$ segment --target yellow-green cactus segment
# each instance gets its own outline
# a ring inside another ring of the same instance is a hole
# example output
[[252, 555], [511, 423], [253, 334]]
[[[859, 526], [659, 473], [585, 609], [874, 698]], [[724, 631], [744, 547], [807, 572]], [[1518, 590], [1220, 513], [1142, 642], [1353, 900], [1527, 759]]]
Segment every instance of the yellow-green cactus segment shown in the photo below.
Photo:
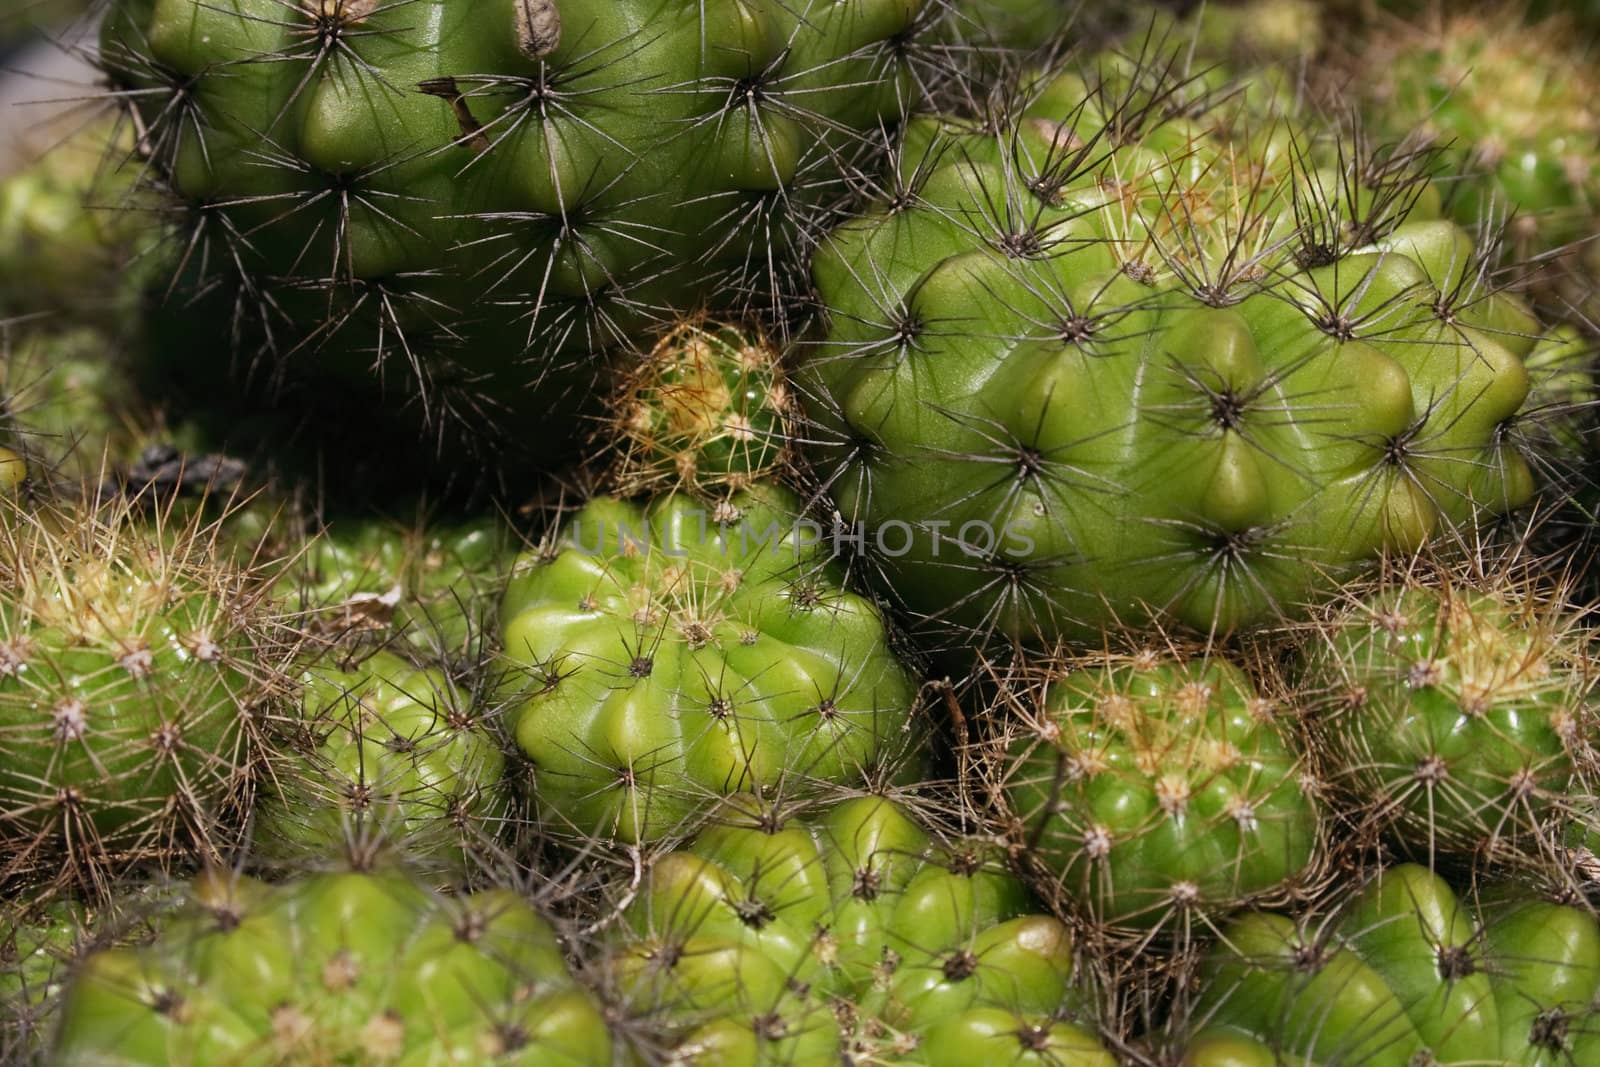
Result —
[[0, 838], [6, 843], [5, 871], [68, 872], [97, 883], [109, 868], [140, 861], [162, 862], [197, 846], [204, 855], [214, 836], [227, 835], [249, 790], [259, 742], [257, 718], [271, 678], [264, 608], [242, 574], [209, 558], [210, 537], [204, 530], [149, 530], [124, 510], [32, 513], [9, 504], [0, 531], [0, 560], [8, 577], [0, 602], [0, 734], [7, 757], [0, 764]]
[[1595, 712], [1587, 631], [1536, 589], [1506, 585], [1498, 590], [1406, 580], [1341, 605], [1310, 635], [1299, 686], [1313, 698], [1318, 739], [1331, 782], [1415, 854], [1431, 856], [1437, 851], [1497, 851], [1501, 846], [1536, 845], [1551, 818], [1565, 810], [1574, 781], [1593, 753]]
[[507, 658], [522, 668], [527, 694], [512, 713], [516, 740], [534, 764], [542, 813], [554, 825], [578, 832], [644, 840], [681, 827], [685, 819], [719, 796], [803, 778], [847, 782], [884, 767], [905, 740], [917, 689], [890, 647], [883, 619], [868, 600], [846, 590], [828, 558], [833, 546], [816, 526], [804, 522], [796, 499], [773, 487], [757, 487], [714, 506], [677, 493], [640, 506], [611, 498], [596, 498], [573, 517], [554, 553], [530, 553], [519, 559], [502, 603], [501, 630]]
[[1531, 251], [1542, 251], [1584, 237], [1600, 210], [1600, 114], [1594, 103], [1600, 88], [1592, 62], [1558, 21], [1531, 23], [1509, 5], [1501, 12], [1463, 12], [1435, 17], [1430, 23], [1384, 35], [1389, 42], [1367, 52], [1372, 65], [1359, 81], [1370, 95], [1370, 124], [1388, 137], [1419, 139], [1440, 149], [1439, 180], [1462, 224], [1503, 223], [1515, 211], [1511, 233]]
[[344, 844], [382, 839], [417, 861], [442, 861], [458, 873], [468, 869], [475, 855], [491, 854], [512, 806], [496, 729], [480, 693], [439, 669], [418, 668], [391, 652], [378, 650], [355, 662], [335, 660], [309, 664], [302, 673], [298, 716], [270, 726], [281, 735], [269, 791], [257, 813], [256, 838], [260, 851], [294, 863], [336, 854]]
[[195, 883], [191, 914], [174, 922], [149, 946], [91, 955], [76, 975], [63, 1005], [53, 1062], [190, 1067], [219, 1064], [491, 1064], [506, 1067], [589, 1067], [612, 1063], [612, 1038], [599, 1006], [572, 978], [549, 923], [511, 891], [491, 890], [460, 898], [437, 898], [399, 874], [332, 873], [275, 886], [214, 876]]
[[[905, 194], [837, 230], [818, 253], [812, 274], [831, 317], [826, 337], [809, 349], [796, 386], [813, 419], [811, 457], [847, 523], [865, 524], [885, 581], [925, 629], [1037, 639], [1097, 640], [1104, 627], [1164, 614], [1203, 631], [1229, 631], [1297, 612], [1337, 574], [1389, 550], [1405, 552], [1478, 513], [1519, 507], [1535, 490], [1529, 466], [1500, 433], [1526, 397], [1526, 312], [1509, 299], [1484, 295], [1470, 238], [1447, 222], [1406, 217], [1407, 197], [1360, 192], [1356, 175], [1310, 171], [1281, 123], [1223, 138], [1216, 116], [1164, 111], [1161, 77], [1105, 93], [1068, 72], [1028, 87], [1021, 109], [988, 120], [999, 135], [955, 122], [911, 124], [898, 177]], [[906, 551], [894, 523], [913, 528]]]
[[852, 798], [815, 817], [780, 810], [750, 797], [734, 797], [695, 841], [654, 861], [644, 890], [627, 909], [612, 966], [631, 1007], [661, 1021], [679, 1049], [738, 1049], [748, 1063], [861, 1062], [933, 1065], [982, 1062], [990, 1054], [1006, 1062], [1099, 1067], [1113, 1063], [1086, 1016], [1088, 991], [1079, 983], [1071, 933], [1053, 917], [1029, 913], [1030, 899], [995, 851], [975, 844], [936, 840], [897, 803], [881, 797]]
[[1185, 1067], [1327, 1067], [1357, 1063], [1374, 1067], [1466, 1067], [1484, 1064], [1574, 1065], [1600, 1062], [1600, 928], [1591, 914], [1509, 891], [1478, 902], [1459, 896], [1442, 880], [1421, 866], [1401, 866], [1382, 872], [1336, 914], [1313, 914], [1300, 921], [1272, 913], [1248, 913], [1224, 927], [1198, 981], [1197, 1030], [1182, 1062]]
[[1230, 910], [1251, 898], [1286, 890], [1309, 871], [1320, 843], [1320, 800], [1305, 785], [1312, 777], [1296, 750], [1293, 719], [1282, 703], [1263, 697], [1243, 670], [1222, 660], [1190, 660], [1147, 654], [1099, 665], [1080, 665], [1023, 695], [1024, 715], [1008, 747], [1001, 785], [1019, 824], [1015, 833], [1052, 895], [1106, 927], [1183, 934], [1198, 917]]
[[621, 438], [615, 478], [623, 494], [674, 487], [703, 491], [742, 488], [778, 472], [789, 456], [790, 422], [796, 413], [776, 347], [758, 333], [716, 323], [686, 322], [670, 330], [625, 385], [613, 403], [613, 433]]

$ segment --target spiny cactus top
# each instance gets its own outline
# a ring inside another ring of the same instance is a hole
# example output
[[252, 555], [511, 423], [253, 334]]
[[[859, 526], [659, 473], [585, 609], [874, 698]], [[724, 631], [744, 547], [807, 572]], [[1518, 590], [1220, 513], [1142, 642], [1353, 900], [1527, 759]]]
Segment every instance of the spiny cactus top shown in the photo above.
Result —
[[1595, 770], [1596, 676], [1589, 629], [1558, 593], [1510, 580], [1471, 582], [1419, 570], [1364, 592], [1354, 591], [1310, 629], [1297, 634], [1304, 648], [1299, 687], [1310, 702], [1328, 775], [1357, 811], [1365, 811], [1416, 855], [1537, 847], [1569, 808]]
[[[991, 716], [1002, 739], [998, 782], [1018, 822], [1013, 835], [1058, 904], [1080, 909], [1103, 928], [1159, 931], [1180, 940], [1203, 914], [1228, 911], [1254, 896], [1281, 892], [1308, 875], [1320, 843], [1320, 800], [1304, 784], [1315, 779], [1298, 754], [1291, 707], [1262, 695], [1244, 671], [1225, 661], [1147, 653], [1126, 659], [1095, 657], [1021, 681]], [[1020, 712], [1020, 723], [1002, 725], [1006, 711]]]
[[6, 755], [0, 762], [0, 873], [66, 871], [96, 882], [109, 868], [136, 861], [164, 861], [195, 846], [204, 852], [229, 832], [239, 805], [248, 799], [259, 742], [257, 717], [274, 678], [266, 611], [244, 576], [208, 557], [210, 539], [205, 529], [147, 530], [125, 510], [27, 513], [8, 503], [0, 527], [0, 565], [8, 578], [0, 595], [0, 735]]
[[758, 333], [731, 326], [690, 321], [671, 329], [615, 396], [608, 433], [620, 440], [613, 478], [622, 494], [679, 487], [703, 493], [737, 488], [780, 473], [788, 457], [793, 422], [797, 414], [776, 347]]
[[652, 838], [680, 828], [687, 817], [726, 793], [808, 778], [839, 781], [883, 770], [905, 747], [917, 689], [891, 649], [883, 620], [868, 600], [846, 590], [790, 494], [759, 485], [714, 505], [677, 493], [638, 507], [610, 497], [593, 500], [570, 521], [555, 552], [531, 552], [519, 560], [501, 608], [505, 656], [525, 669], [524, 696], [510, 723], [521, 748], [533, 761], [543, 813], [555, 826], [631, 839]]
[[895, 193], [870, 214], [839, 229], [818, 253], [813, 274], [831, 322], [797, 377], [814, 421], [812, 459], [847, 522], [861, 524], [882, 577], [925, 628], [1036, 639], [1097, 639], [1105, 626], [1165, 614], [1204, 631], [1227, 631], [1295, 610], [1328, 575], [1388, 548], [1409, 549], [1478, 510], [1515, 507], [1533, 492], [1527, 463], [1502, 442], [1500, 429], [1524, 401], [1526, 311], [1487, 290], [1471, 240], [1450, 223], [1407, 217], [1423, 201], [1410, 177], [1360, 158], [1315, 168], [1304, 130], [1256, 121], [1210, 94], [1192, 100], [1158, 62], [1114, 62], [1090, 80], [1066, 71], [1028, 82], [981, 123], [914, 122], [902, 146]]
[[1098, 1041], [1068, 930], [1052, 917], [1029, 913], [1029, 897], [997, 856], [981, 845], [937, 841], [901, 805], [881, 797], [851, 798], [814, 819], [744, 796], [731, 798], [694, 842], [653, 862], [645, 891], [627, 908], [619, 953], [613, 961], [620, 992], [636, 1013], [659, 1020], [678, 1049], [710, 1057], [705, 1062], [752, 1064], [891, 1063], [943, 1067], [988, 1062], [1108, 1067], [1114, 1061]]
[[496, 854], [496, 842], [513, 811], [492, 704], [466, 680], [440, 668], [418, 668], [385, 649], [352, 660], [333, 654], [305, 664], [297, 714], [268, 724], [274, 737], [272, 774], [257, 812], [257, 851], [297, 864], [338, 853], [341, 847], [383, 843], [404, 852], [414, 863], [440, 862], [457, 878]]
[[1456, 894], [1444, 881], [1418, 865], [1385, 870], [1333, 913], [1314, 912], [1300, 921], [1279, 914], [1249, 913], [1226, 926], [1200, 976], [1193, 1022], [1198, 1031], [1182, 1061], [1187, 1067], [1270, 1067], [1275, 1064], [1466, 1067], [1490, 1063], [1561, 1067], [1600, 1063], [1600, 929], [1591, 913], [1507, 890], [1480, 901]]
[[456, 900], [435, 897], [398, 874], [330, 873], [274, 887], [213, 875], [196, 881], [190, 913], [172, 922], [150, 946], [101, 952], [85, 960], [65, 998], [54, 1055], [57, 1062], [190, 1067], [302, 1064], [477, 1064], [525, 1067], [594, 1067], [612, 1064], [612, 1039], [597, 1003], [572, 980], [550, 925], [512, 891], [494, 889]]
[[342, 366], [353, 389], [379, 366], [385, 386], [434, 422], [456, 415], [480, 435], [497, 423], [510, 443], [554, 440], [596, 393], [600, 353], [633, 340], [647, 323], [702, 306], [770, 305], [788, 289], [807, 236], [846, 194], [842, 167], [870, 133], [921, 99], [960, 50], [934, 47], [957, 21], [969, 33], [986, 27], [942, 0], [227, 0], [116, 0], [103, 27], [100, 61], [136, 111], [156, 168], [193, 211], [191, 271], [236, 290], [284, 351], [312, 352], [320, 370]]

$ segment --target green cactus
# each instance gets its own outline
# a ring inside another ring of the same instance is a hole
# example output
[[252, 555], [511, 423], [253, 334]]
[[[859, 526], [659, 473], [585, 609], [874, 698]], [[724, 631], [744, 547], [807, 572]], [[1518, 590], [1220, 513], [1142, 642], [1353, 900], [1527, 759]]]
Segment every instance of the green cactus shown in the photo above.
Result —
[[277, 737], [269, 791], [259, 804], [256, 825], [257, 852], [293, 864], [336, 853], [343, 847], [376, 839], [401, 848], [414, 863], [439, 863], [455, 878], [471, 872], [477, 859], [495, 854], [496, 841], [515, 813], [493, 710], [467, 682], [439, 669], [416, 668], [394, 653], [379, 649], [356, 661], [327, 657], [306, 666], [300, 677], [299, 715], [268, 726]]
[[1063, 906], [1079, 908], [1099, 927], [1182, 939], [1204, 916], [1222, 914], [1253, 898], [1282, 894], [1309, 879], [1319, 856], [1321, 810], [1312, 769], [1300, 758], [1296, 724], [1283, 701], [1263, 696], [1244, 671], [1224, 660], [1152, 652], [1128, 657], [1103, 655], [1046, 669], [1031, 668], [1011, 684], [991, 718], [998, 724], [1007, 708], [1020, 712], [1016, 722], [1000, 726], [998, 784], [1016, 821], [1012, 833], [1048, 894]]
[[786, 0], [466, 0], [341, 0], [284, 7], [280, 0], [115, 0], [103, 25], [100, 62], [139, 117], [155, 168], [192, 212], [185, 288], [225, 289], [286, 374], [326, 373], [346, 392], [371, 398], [375, 379], [391, 412], [470, 433], [485, 460], [546, 459], [594, 409], [612, 375], [608, 353], [683, 310], [761, 308], [786, 316], [809, 235], [849, 197], [843, 174], [877, 132], [961, 64], [947, 40], [960, 9], [941, 0], [858, 0], [797, 5]]
[[756, 486], [713, 506], [678, 493], [641, 506], [610, 498], [594, 499], [570, 520], [556, 549], [528, 553], [519, 559], [502, 604], [501, 630], [506, 656], [532, 678], [511, 722], [517, 741], [534, 765], [541, 810], [559, 826], [630, 840], [652, 839], [679, 828], [711, 799], [800, 777], [839, 782], [883, 769], [908, 741], [917, 688], [892, 652], [883, 620], [868, 600], [847, 591], [793, 497], [771, 486]]
[[747, 486], [753, 482], [780, 474], [789, 461], [790, 434], [796, 412], [776, 348], [758, 333], [716, 323], [688, 321], [670, 330], [613, 399], [608, 435], [620, 443], [612, 480], [623, 495], [679, 488], [702, 494]]
[[1385, 136], [1439, 149], [1438, 173], [1455, 217], [1467, 226], [1503, 223], [1514, 212], [1510, 234], [1526, 253], [1543, 252], [1591, 234], [1600, 209], [1600, 117], [1593, 104], [1600, 87], [1591, 61], [1560, 21], [1530, 22], [1524, 12], [1508, 4], [1483, 10], [1439, 10], [1408, 27], [1394, 22], [1364, 39], [1356, 83], [1367, 96], [1369, 126]]
[[216, 855], [230, 841], [238, 813], [249, 800], [260, 741], [258, 716], [273, 694], [279, 638], [266, 605], [248, 576], [209, 558], [209, 531], [196, 525], [179, 532], [146, 527], [124, 508], [111, 504], [96, 510], [29, 512], [7, 504], [0, 535], [0, 563], [8, 577], [0, 603], [0, 727], [7, 755], [0, 763], [0, 876], [61, 876], [104, 888], [107, 876], [134, 862], [166, 863], [193, 853]]
[[846, 522], [865, 525], [883, 580], [931, 638], [971, 646], [974, 635], [1098, 641], [1103, 628], [1164, 615], [1205, 632], [1231, 631], [1293, 612], [1338, 576], [1388, 550], [1408, 551], [1480, 511], [1500, 512], [1527, 502], [1534, 489], [1527, 463], [1504, 443], [1500, 428], [1524, 402], [1529, 315], [1514, 299], [1487, 291], [1486, 269], [1465, 232], [1427, 215], [1416, 177], [1314, 144], [1314, 129], [1282, 117], [1258, 123], [1224, 96], [1192, 101], [1159, 53], [1135, 62], [1115, 56], [1089, 81], [1066, 70], [1028, 82], [983, 122], [913, 122], [901, 149], [895, 198], [836, 231], [817, 253], [813, 276], [830, 319], [825, 339], [811, 348], [795, 382], [813, 419], [811, 458]]
[[1569, 808], [1568, 793], [1581, 784], [1595, 740], [1594, 673], [1586, 629], [1562, 596], [1510, 580], [1482, 580], [1418, 567], [1370, 590], [1352, 590], [1308, 631], [1296, 635], [1303, 652], [1299, 686], [1309, 704], [1329, 782], [1347, 797], [1346, 809], [1374, 820], [1411, 852], [1430, 857], [1439, 852], [1497, 853], [1547, 840], [1549, 825]]
[[309, 543], [285, 576], [293, 602], [305, 616], [306, 627], [321, 638], [341, 644], [397, 641], [423, 659], [444, 659], [470, 663], [481, 658], [491, 626], [494, 596], [518, 544], [515, 533], [498, 516], [405, 523], [352, 517], [334, 519], [322, 533]]
[[1399, 866], [1380, 873], [1335, 910], [1295, 918], [1271, 913], [1249, 913], [1226, 925], [1199, 976], [1194, 1035], [1181, 1062], [1186, 1067], [1277, 1067], [1281, 1065], [1361, 1064], [1365, 1067], [1464, 1067], [1481, 1064], [1574, 1065], [1600, 1062], [1600, 927], [1588, 911], [1542, 902], [1523, 888], [1493, 894], [1480, 901], [1457, 895], [1444, 881], [1421, 866]]
[[895, 802], [875, 795], [843, 801], [812, 817], [742, 795], [726, 801], [716, 820], [686, 847], [655, 859], [642, 892], [627, 908], [611, 970], [631, 1010], [658, 1023], [688, 1061], [748, 1064], [873, 1063], [952, 1067], [990, 1061], [1063, 1067], [1108, 1067], [1115, 1061], [1101, 1044], [1069, 930], [1053, 917], [1029, 913], [1029, 897], [992, 849], [932, 835]]
[[90, 952], [111, 946], [138, 944], [153, 937], [160, 916], [172, 905], [171, 894], [163, 883], [121, 885], [117, 896], [101, 904], [91, 905], [70, 897], [48, 899], [28, 898], [0, 907], [0, 1059], [7, 1063], [32, 1063], [43, 1050], [51, 1034], [62, 991], [79, 961]]
[[456, 899], [434, 896], [400, 874], [337, 872], [271, 887], [245, 879], [211, 875], [196, 882], [188, 913], [169, 923], [155, 942], [142, 948], [109, 950], [89, 957], [74, 978], [63, 1003], [52, 1062], [193, 1067], [212, 1065], [472, 1063], [534, 1067], [594, 1067], [612, 1063], [613, 1041], [598, 1004], [570, 975], [551, 925], [513, 891], [495, 889]]

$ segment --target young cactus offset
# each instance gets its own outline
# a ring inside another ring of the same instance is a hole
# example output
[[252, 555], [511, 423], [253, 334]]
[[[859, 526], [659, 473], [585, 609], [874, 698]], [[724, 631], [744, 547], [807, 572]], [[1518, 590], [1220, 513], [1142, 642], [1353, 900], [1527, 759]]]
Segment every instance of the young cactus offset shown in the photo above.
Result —
[[746, 487], [756, 481], [780, 474], [789, 460], [790, 436], [797, 413], [776, 346], [758, 332], [715, 323], [687, 321], [670, 330], [612, 400], [613, 417], [607, 432], [620, 442], [612, 480], [623, 495], [679, 488], [703, 494]]
[[1359, 1064], [1363, 1067], [1475, 1067], [1482, 1064], [1574, 1065], [1600, 1063], [1600, 926], [1588, 911], [1541, 901], [1524, 887], [1491, 891], [1480, 900], [1459, 894], [1425, 867], [1406, 865], [1383, 871], [1331, 909], [1295, 918], [1273, 913], [1249, 913], [1226, 925], [1197, 978], [1191, 1036], [1180, 1062], [1186, 1067], [1274, 1067], [1281, 1064]]
[[256, 852], [293, 864], [335, 854], [347, 846], [384, 843], [405, 853], [414, 864], [438, 864], [458, 878], [473, 871], [476, 862], [494, 856], [503, 830], [515, 813], [494, 711], [470, 682], [439, 668], [419, 668], [382, 648], [355, 659], [329, 654], [306, 664], [300, 679], [299, 715], [268, 726], [276, 736], [271, 783], [257, 810]]
[[864, 525], [877, 572], [926, 634], [965, 649], [989, 636], [1029, 642], [1097, 641], [1104, 628], [1164, 616], [1205, 632], [1228, 632], [1295, 612], [1336, 577], [1389, 549], [1410, 550], [1481, 511], [1500, 512], [1524, 504], [1535, 490], [1528, 465], [1500, 433], [1527, 395], [1528, 314], [1512, 299], [1490, 292], [1473, 241], [1450, 223], [1427, 218], [1416, 176], [1371, 167], [1287, 115], [1259, 119], [1227, 93], [1190, 94], [1160, 54], [1138, 60], [1112, 56], [1092, 78], [1063, 69], [1026, 82], [980, 121], [917, 121], [907, 129], [891, 199], [836, 231], [820, 250], [812, 272], [830, 322], [795, 376], [810, 417], [810, 459], [847, 523]]
[[613, 1040], [598, 1003], [572, 979], [551, 925], [511, 890], [494, 889], [459, 898], [437, 897], [400, 873], [336, 873], [313, 875], [278, 887], [216, 874], [196, 881], [188, 914], [172, 921], [148, 947], [104, 951], [86, 960], [65, 995], [53, 1062], [189, 1067], [225, 1064], [481, 1064], [499, 1067], [604, 1067], [613, 1063]]
[[116, 870], [140, 862], [164, 864], [190, 854], [214, 857], [227, 845], [251, 796], [260, 744], [260, 716], [275, 688], [278, 636], [257, 582], [210, 557], [211, 533], [197, 523], [176, 531], [143, 526], [125, 506], [112, 502], [95, 509], [28, 512], [8, 503], [0, 527], [0, 565], [8, 577], [0, 602], [0, 732], [6, 755], [0, 766], [0, 875], [64, 876], [100, 886]]
[[641, 506], [604, 496], [575, 514], [550, 550], [532, 550], [519, 559], [502, 603], [501, 632], [507, 659], [522, 669], [526, 694], [511, 713], [516, 741], [534, 765], [541, 812], [560, 829], [637, 841], [675, 831], [716, 797], [796, 779], [853, 780], [890, 768], [910, 740], [917, 685], [895, 657], [883, 619], [869, 601], [847, 590], [792, 495], [763, 484], [713, 506], [676, 493]]
[[1073, 938], [1059, 920], [1029, 912], [1029, 897], [993, 850], [971, 842], [938, 838], [892, 799], [859, 796], [812, 815], [742, 796], [725, 801], [717, 817], [690, 845], [654, 860], [643, 891], [626, 909], [611, 967], [618, 991], [636, 1014], [654, 1021], [687, 1062], [754, 1064], [872, 1063], [954, 1067], [986, 1062], [1063, 1067], [1110, 1067], [1115, 1061], [1098, 1039], [1091, 992], [1078, 971]]
[[1347, 809], [1387, 830], [1390, 838], [1413, 854], [1430, 858], [1439, 853], [1497, 853], [1540, 848], [1594, 770], [1596, 731], [1595, 670], [1585, 621], [1562, 595], [1531, 582], [1418, 566], [1364, 589], [1352, 589], [1306, 630], [1294, 631], [1295, 645], [1303, 650], [1298, 687], [1309, 702], [1314, 731], [1329, 782], [1348, 800]]
[[1181, 943], [1195, 925], [1256, 898], [1281, 896], [1313, 879], [1320, 856], [1322, 812], [1314, 775], [1299, 753], [1297, 721], [1285, 701], [1262, 693], [1243, 670], [1224, 660], [1152, 652], [1127, 657], [1102, 655], [1034, 671], [1013, 680], [990, 718], [1001, 737], [996, 752], [998, 788], [1013, 818], [1012, 837], [1043, 890], [1059, 906], [1081, 910], [1098, 928], [1143, 938], [1155, 933]]

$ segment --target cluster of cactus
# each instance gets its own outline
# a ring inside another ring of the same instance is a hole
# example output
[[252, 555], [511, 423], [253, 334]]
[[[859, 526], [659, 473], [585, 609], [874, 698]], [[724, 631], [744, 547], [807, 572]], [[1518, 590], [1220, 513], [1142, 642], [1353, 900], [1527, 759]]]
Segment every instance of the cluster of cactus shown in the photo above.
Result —
[[611, 1062], [611, 1035], [598, 1005], [572, 978], [553, 928], [529, 903], [507, 890], [492, 890], [456, 899], [435, 896], [403, 873], [329, 872], [274, 886], [227, 875], [206, 876], [194, 884], [189, 908], [146, 946], [100, 952], [86, 960], [63, 1002], [55, 1053], [60, 1062], [177, 1065], [232, 1063], [475, 1063], [558, 1067], [600, 1067]]
[[0, 187], [0, 527], [0, 1059], [58, 1064], [971, 1067], [1600, 1064], [1600, 710], [1591, 647], [1596, 329], [1580, 245], [1594, 230], [1592, 77], [1548, 24], [1478, 9], [1357, 19], [1339, 0], [1070, 6], [1030, 0], [103, 0], [98, 64], [118, 117]]
[[1600, 1061], [1600, 927], [1591, 911], [1541, 901], [1522, 887], [1486, 889], [1476, 898], [1460, 895], [1429, 869], [1408, 864], [1383, 871], [1333, 906], [1293, 918], [1275, 913], [1246, 913], [1224, 928], [1198, 976], [1198, 1001], [1183, 1063], [1196, 1067], [1298, 1063], [1421, 1064], [1462, 1065], [1470, 1063], [1583, 1064]]
[[429, 4], [421, 19], [407, 0], [346, 0], [285, 6], [277, 0], [119, 0], [102, 24], [100, 62], [128, 105], [153, 170], [189, 209], [184, 277], [224, 291], [254, 343], [274, 352], [281, 373], [305, 375], [421, 415], [420, 423], [468, 430], [476, 455], [502, 460], [568, 446], [576, 415], [592, 411], [616, 360], [650, 326], [697, 307], [782, 309], [800, 281], [810, 236], [850, 198], [849, 167], [932, 86], [947, 83], [992, 21], [1037, 33], [1055, 24], [1040, 0], [859, 0], [845, 4], [631, 0], [507, 0]]
[[1493, 292], [1470, 238], [1447, 221], [1429, 218], [1410, 174], [1349, 159], [1329, 169], [1277, 123], [1235, 125], [1222, 102], [1186, 97], [1182, 78], [1158, 60], [1113, 58], [1088, 78], [1072, 69], [1033, 77], [979, 120], [932, 119], [911, 124], [897, 158], [894, 196], [831, 234], [813, 268], [830, 327], [799, 371], [818, 473], [846, 521], [866, 526], [873, 567], [920, 626], [966, 647], [989, 636], [1044, 645], [1167, 616], [1203, 632], [1223, 633], [1296, 611], [1338, 577], [1382, 552], [1414, 550], [1453, 525], [1525, 504], [1536, 490], [1526, 462], [1502, 431], [1526, 397], [1527, 313], [1513, 298]]

